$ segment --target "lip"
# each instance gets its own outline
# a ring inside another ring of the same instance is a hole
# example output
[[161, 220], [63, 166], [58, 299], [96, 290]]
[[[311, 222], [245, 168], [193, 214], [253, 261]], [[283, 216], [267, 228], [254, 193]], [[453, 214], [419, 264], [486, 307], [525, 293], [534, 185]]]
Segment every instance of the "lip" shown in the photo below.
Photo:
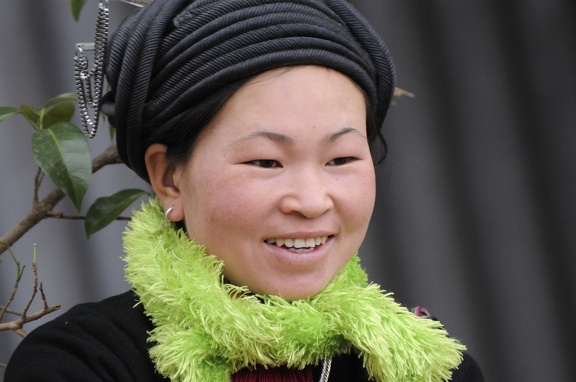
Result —
[[304, 238], [302, 239], [313, 238], [323, 236], [334, 236], [334, 232], [326, 231], [296, 231], [298, 232], [293, 232], [280, 234], [276, 236], [272, 235], [263, 240], [270, 239], [285, 239]]
[[295, 236], [286, 236], [286, 235], [274, 237], [278, 239], [287, 238], [311, 238], [321, 236], [328, 236], [328, 238], [324, 244], [316, 246], [315, 248], [309, 251], [301, 252], [292, 251], [284, 247], [280, 247], [275, 244], [270, 244], [265, 241], [263, 243], [268, 249], [277, 261], [283, 265], [293, 267], [308, 267], [321, 262], [325, 260], [328, 254], [334, 240], [334, 235], [319, 234], [313, 233], [315, 234], [306, 233], [308, 234], [295, 234]]

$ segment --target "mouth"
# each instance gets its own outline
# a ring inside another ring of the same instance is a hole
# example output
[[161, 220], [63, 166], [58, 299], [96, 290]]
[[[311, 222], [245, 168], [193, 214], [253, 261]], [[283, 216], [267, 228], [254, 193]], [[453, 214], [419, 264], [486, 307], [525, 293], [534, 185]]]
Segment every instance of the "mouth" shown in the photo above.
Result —
[[273, 238], [265, 240], [266, 243], [280, 247], [296, 253], [304, 253], [314, 251], [317, 247], [321, 246], [327, 242], [332, 236], [321, 236], [310, 238], [286, 238], [288, 239]]

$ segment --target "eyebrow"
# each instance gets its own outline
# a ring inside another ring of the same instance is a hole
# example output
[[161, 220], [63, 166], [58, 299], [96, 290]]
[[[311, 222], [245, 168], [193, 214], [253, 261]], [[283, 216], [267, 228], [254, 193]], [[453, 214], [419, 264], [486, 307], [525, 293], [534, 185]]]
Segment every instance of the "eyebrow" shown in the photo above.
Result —
[[[251, 133], [245, 136], [239, 138], [233, 142], [233, 145], [248, 140], [259, 137], [263, 137], [275, 142], [291, 146], [295, 145], [295, 141], [290, 137], [284, 134], [263, 130], [259, 130]], [[339, 138], [347, 134], [351, 133], [356, 134], [360, 136], [365, 139], [367, 139], [367, 137], [357, 129], [350, 127], [345, 127], [332, 134], [329, 135], [323, 139], [323, 143], [330, 144], [334, 142]]]
[[278, 143], [289, 145], [293, 145], [295, 144], [294, 140], [290, 137], [286, 135], [269, 131], [263, 130], [257, 130], [245, 136], [241, 137], [234, 141], [234, 144], [251, 139], [259, 137], [263, 137]]
[[363, 133], [356, 129], [351, 127], [345, 127], [336, 132], [332, 134], [331, 134], [324, 139], [325, 143], [332, 143], [342, 136], [343, 136], [350, 133], [356, 134], [367, 140], [367, 136], [363, 134]]

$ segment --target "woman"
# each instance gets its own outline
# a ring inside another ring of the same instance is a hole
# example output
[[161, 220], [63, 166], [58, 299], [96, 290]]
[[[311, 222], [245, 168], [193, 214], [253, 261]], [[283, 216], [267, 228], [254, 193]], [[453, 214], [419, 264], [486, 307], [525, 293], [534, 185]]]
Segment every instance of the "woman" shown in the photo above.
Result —
[[316, 1], [238, 0], [216, 1], [158, 0], [122, 24], [110, 43], [105, 72], [112, 88], [101, 106], [117, 130], [118, 149], [126, 164], [151, 184], [157, 198], [137, 211], [125, 234], [126, 270], [134, 291], [94, 304], [81, 305], [28, 335], [14, 354], [6, 373], [7, 381], [75, 380], [92, 381], [369, 381], [482, 381], [481, 372], [456, 340], [450, 339], [438, 321], [416, 317], [368, 282], [356, 255], [366, 232], [375, 201], [373, 155], [394, 88], [394, 70], [386, 48], [369, 24], [343, 0]]

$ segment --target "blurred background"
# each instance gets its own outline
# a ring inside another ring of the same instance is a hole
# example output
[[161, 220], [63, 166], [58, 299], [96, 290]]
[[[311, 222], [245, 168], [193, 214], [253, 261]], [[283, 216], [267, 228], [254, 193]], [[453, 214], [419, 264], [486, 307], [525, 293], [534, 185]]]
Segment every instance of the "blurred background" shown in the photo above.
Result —
[[[367, 16], [389, 46], [397, 66], [398, 86], [415, 94], [415, 98], [397, 99], [383, 128], [390, 150], [385, 163], [378, 166], [378, 198], [372, 226], [360, 254], [372, 280], [391, 292], [405, 306], [425, 306], [444, 323], [450, 333], [464, 342], [483, 369], [487, 381], [573, 382], [576, 369], [571, 347], [576, 338], [572, 324], [576, 316], [576, 3], [571, 0], [486, 0], [421, 2], [414, 0], [357, 0], [352, 2]], [[0, 0], [0, 106], [17, 106], [22, 103], [40, 106], [51, 97], [74, 90], [73, 59], [76, 42], [92, 42], [98, 1], [88, 0], [78, 23], [73, 21], [67, 0]], [[41, 222], [13, 247], [13, 252], [27, 268], [13, 309], [22, 307], [28, 299], [32, 281], [30, 265], [34, 243], [38, 244], [38, 270], [50, 304], [62, 304], [62, 312], [81, 302], [96, 301], [129, 289], [123, 278], [121, 233], [125, 223], [116, 222], [86, 241], [82, 221], [49, 220]], [[0, 236], [21, 220], [31, 207], [36, 167], [31, 155], [30, 140], [32, 129], [20, 115], [0, 123]], [[139, 178], [120, 164], [103, 169], [94, 176], [82, 212], [98, 197], [126, 188], [148, 188]], [[15, 267], [7, 253], [0, 255], [0, 306], [7, 299], [15, 279]], [[5, 363], [20, 340], [13, 332], [0, 332], [0, 363]], [[111, 0], [112, 28], [136, 7]], [[103, 127], [101, 133], [90, 142], [93, 155], [99, 154], [111, 141]], [[71, 201], [65, 200], [57, 206], [60, 211], [75, 214]], [[30, 330], [60, 313], [56, 313], [26, 327]], [[45, 195], [54, 187], [45, 181], [40, 194]], [[37, 301], [31, 310], [41, 307]]]

